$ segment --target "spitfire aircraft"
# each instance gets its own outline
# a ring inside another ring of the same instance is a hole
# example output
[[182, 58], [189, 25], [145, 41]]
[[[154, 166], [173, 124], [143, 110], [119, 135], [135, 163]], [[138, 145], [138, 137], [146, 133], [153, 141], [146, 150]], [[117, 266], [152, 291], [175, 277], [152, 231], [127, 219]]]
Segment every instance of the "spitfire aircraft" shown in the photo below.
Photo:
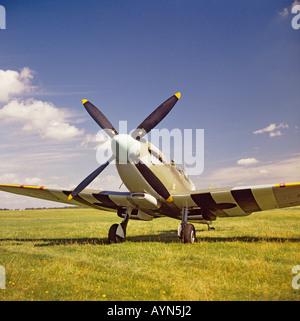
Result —
[[[0, 185], [0, 190], [12, 193], [58, 202], [104, 210], [114, 211], [124, 220], [119, 224], [112, 225], [108, 234], [108, 243], [118, 243], [125, 240], [127, 226], [129, 219], [135, 219], [148, 221], [163, 216], [181, 220], [178, 230], [178, 237], [186, 243], [192, 243], [196, 240], [195, 226], [190, 222], [195, 222], [207, 224], [209, 230], [215, 229], [209, 225], [219, 217], [233, 217], [246, 216], [254, 212], [300, 205], [300, 183], [294, 183], [223, 188], [217, 189], [197, 190], [182, 168], [169, 162], [159, 149], [143, 138], [152, 129], [168, 114], [180, 98], [180, 93], [176, 93], [157, 108], [138, 126], [131, 135], [119, 134], [102, 112], [89, 101], [83, 100], [83, 104], [89, 114], [111, 139], [112, 157], [99, 167], [87, 177], [73, 190], [67, 190], [49, 189], [43, 186], [7, 185]], [[85, 189], [114, 159], [118, 173], [129, 192], [92, 190]], [[154, 158], [155, 162], [150, 160]]]

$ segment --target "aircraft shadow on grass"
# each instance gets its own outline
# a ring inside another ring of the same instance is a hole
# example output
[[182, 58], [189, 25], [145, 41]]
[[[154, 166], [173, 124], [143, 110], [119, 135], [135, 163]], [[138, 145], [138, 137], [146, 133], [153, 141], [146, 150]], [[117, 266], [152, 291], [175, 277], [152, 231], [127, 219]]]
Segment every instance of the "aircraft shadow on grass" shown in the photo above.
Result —
[[[17, 242], [17, 245], [20, 245], [24, 242], [33, 242], [35, 247], [39, 247], [61, 245], [109, 245], [108, 238], [33, 238], [2, 238], [0, 242], [10, 241]], [[264, 242], [270, 242], [283, 243], [285, 242], [300, 243], [300, 238], [276, 237], [260, 237], [248, 236], [243, 236], [224, 237], [206, 236], [197, 236], [197, 242], [207, 242], [211, 243], [218, 242], [243, 242], [247, 243]], [[159, 234], [153, 234], [134, 236], [127, 236], [127, 242], [147, 242], [170, 243], [178, 242], [177, 231], [163, 231]]]

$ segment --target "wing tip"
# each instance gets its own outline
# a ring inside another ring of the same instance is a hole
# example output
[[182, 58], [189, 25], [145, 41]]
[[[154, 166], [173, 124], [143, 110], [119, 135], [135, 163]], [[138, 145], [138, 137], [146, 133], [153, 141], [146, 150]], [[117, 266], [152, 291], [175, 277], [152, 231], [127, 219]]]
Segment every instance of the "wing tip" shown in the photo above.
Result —
[[89, 101], [85, 99], [83, 99], [82, 102], [83, 105], [87, 102]]
[[285, 187], [296, 186], [300, 186], [300, 183], [298, 182], [296, 183], [285, 183], [275, 184], [275, 187]]
[[7, 184], [0, 184], [0, 187], [16, 188], [21, 188], [32, 189], [45, 190], [46, 188], [47, 187], [41, 186], [35, 186], [23, 185]]

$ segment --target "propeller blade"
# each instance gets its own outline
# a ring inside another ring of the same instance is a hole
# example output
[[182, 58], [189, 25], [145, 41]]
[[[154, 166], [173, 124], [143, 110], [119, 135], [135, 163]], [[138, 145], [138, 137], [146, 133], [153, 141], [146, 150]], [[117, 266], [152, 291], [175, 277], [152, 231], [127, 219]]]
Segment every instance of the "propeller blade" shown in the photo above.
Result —
[[163, 119], [171, 110], [179, 99], [181, 95], [180, 92], [178, 92], [164, 102], [145, 119], [137, 128], [133, 133], [132, 136], [136, 139], [138, 139], [142, 137], [152, 129], [159, 123], [160, 123]]
[[75, 197], [87, 186], [106, 168], [115, 157], [116, 156], [112, 156], [107, 162], [103, 164], [94, 171], [79, 184], [72, 192], [68, 197], [69, 201], [70, 200]]
[[172, 202], [173, 200], [170, 194], [166, 188], [163, 184], [154, 173], [150, 170], [148, 166], [141, 161], [135, 154], [130, 154], [129, 157], [133, 162], [138, 170], [142, 175], [151, 187], [163, 198], [168, 202]]
[[113, 137], [118, 134], [116, 130], [110, 122], [100, 110], [90, 102], [87, 100], [82, 100], [82, 102], [87, 111], [100, 127], [111, 137]]

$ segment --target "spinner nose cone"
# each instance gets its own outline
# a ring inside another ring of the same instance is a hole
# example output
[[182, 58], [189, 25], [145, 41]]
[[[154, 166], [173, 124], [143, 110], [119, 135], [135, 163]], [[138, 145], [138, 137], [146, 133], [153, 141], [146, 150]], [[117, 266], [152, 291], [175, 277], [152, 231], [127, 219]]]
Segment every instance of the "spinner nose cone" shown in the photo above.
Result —
[[129, 135], [124, 134], [120, 134], [113, 137], [111, 142], [111, 146], [113, 153], [120, 164], [127, 164], [129, 161], [128, 156], [133, 153], [137, 156], [139, 156], [141, 148], [141, 146], [140, 142], [136, 140]]

